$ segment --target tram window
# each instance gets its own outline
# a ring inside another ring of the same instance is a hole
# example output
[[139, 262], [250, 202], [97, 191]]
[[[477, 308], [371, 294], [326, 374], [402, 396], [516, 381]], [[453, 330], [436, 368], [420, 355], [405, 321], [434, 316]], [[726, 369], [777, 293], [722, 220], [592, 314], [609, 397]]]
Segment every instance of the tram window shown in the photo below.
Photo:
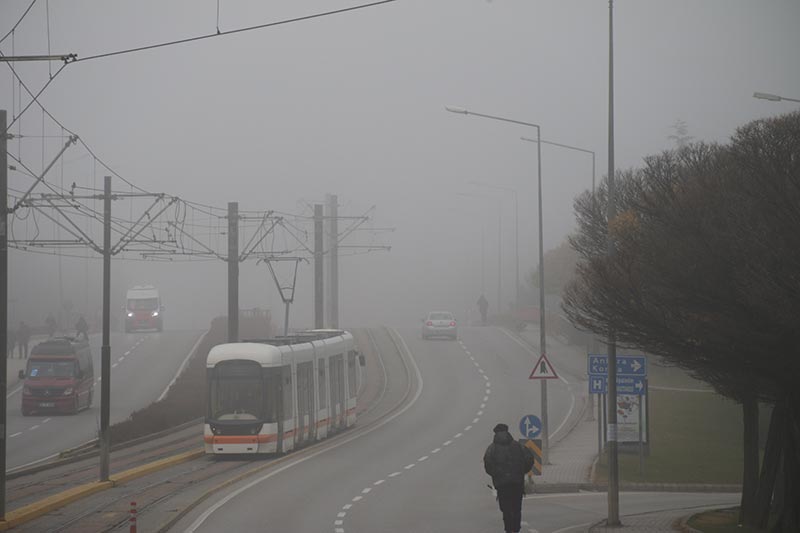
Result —
[[260, 377], [260, 367], [255, 363], [247, 361], [231, 361], [218, 364], [209, 374], [210, 381], [209, 408], [209, 414], [211, 419], [261, 419], [263, 404]]
[[280, 385], [281, 375], [280, 369], [276, 368], [269, 368], [264, 370], [264, 407], [263, 420], [267, 423], [275, 423], [278, 419], [278, 411], [281, 389]]
[[284, 412], [283, 414], [285, 420], [293, 417], [293, 391], [291, 370], [291, 366], [283, 366], [282, 368], [283, 388], [283, 399]]
[[356, 374], [356, 351], [348, 351], [348, 381], [349, 397], [351, 398], [355, 397], [357, 393]]
[[327, 392], [327, 387], [326, 374], [324, 360], [320, 360], [318, 370], [318, 382], [319, 408], [323, 409], [327, 408], [328, 403]]

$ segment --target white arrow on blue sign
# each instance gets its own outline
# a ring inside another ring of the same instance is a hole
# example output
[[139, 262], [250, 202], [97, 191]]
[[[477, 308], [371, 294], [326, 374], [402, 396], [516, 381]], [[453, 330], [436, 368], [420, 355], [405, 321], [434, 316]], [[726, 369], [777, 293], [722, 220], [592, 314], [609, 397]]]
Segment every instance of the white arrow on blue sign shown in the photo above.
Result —
[[521, 420], [519, 426], [520, 432], [523, 438], [527, 438], [532, 439], [537, 437], [541, 433], [542, 425], [541, 421], [536, 415], [526, 415]]
[[[636, 395], [646, 395], [646, 388], [644, 378], [641, 377], [617, 376], [617, 394]], [[607, 376], [589, 376], [589, 394], [607, 394]]]
[[[629, 356], [621, 355], [617, 357], [617, 376], [647, 377], [647, 360], [646, 356]], [[588, 358], [588, 372], [589, 376], [608, 376], [608, 358], [606, 354], [598, 355], [592, 355], [590, 354]]]

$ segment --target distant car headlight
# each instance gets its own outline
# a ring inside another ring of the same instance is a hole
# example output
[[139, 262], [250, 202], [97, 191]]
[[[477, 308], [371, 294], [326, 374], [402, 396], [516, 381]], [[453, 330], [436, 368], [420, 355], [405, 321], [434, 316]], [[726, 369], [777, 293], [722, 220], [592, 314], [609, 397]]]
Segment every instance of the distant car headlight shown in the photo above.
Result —
[[159, 312], [157, 311], [153, 311], [152, 314], [153, 317], [155, 317], [159, 316]]
[[74, 390], [74, 389], [70, 387], [71, 388], [66, 388], [63, 393], [64, 396], [69, 396], [73, 394]]
[[134, 313], [129, 311], [127, 314], [128, 319], [129, 318], [132, 318], [134, 315]]

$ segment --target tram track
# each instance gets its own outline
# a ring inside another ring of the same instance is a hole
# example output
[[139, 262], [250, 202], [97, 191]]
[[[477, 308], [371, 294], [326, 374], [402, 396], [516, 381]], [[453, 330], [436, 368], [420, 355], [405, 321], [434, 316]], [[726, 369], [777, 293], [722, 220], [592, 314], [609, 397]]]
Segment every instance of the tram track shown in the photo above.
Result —
[[[153, 522], [147, 530], [166, 531], [203, 502], [227, 488], [268, 469], [284, 467], [288, 463], [342, 444], [342, 440], [356, 438], [399, 410], [407, 401], [415, 387], [407, 358], [387, 328], [362, 330], [361, 339], [367, 341], [377, 363], [377, 372], [372, 378], [380, 381], [380, 385], [370, 393], [373, 397], [367, 401], [356, 426], [322, 441], [316, 442], [285, 455], [234, 460], [230, 458], [202, 457], [177, 466], [169, 467], [156, 475], [150, 475], [89, 497], [79, 505], [70, 505], [67, 513], [63, 508], [57, 516], [46, 515], [29, 523], [18, 526], [19, 531], [51, 531], [56, 532], [89, 531], [115, 531], [126, 525], [130, 515], [130, 501], [137, 501], [137, 514], [140, 524], [144, 521]], [[95, 481], [95, 462], [88, 460], [73, 468], [63, 465], [49, 476], [47, 470], [38, 470], [28, 476], [21, 475], [16, 479], [20, 482], [11, 493], [18, 505], [37, 493], [41, 498], [43, 485], [53, 488], [55, 493], [67, 486]], [[148, 445], [114, 458], [115, 470], [139, 463], [171, 455], [179, 451], [197, 449], [199, 440], [197, 434], [163, 443]], [[390, 390], [386, 358], [397, 356], [402, 363], [403, 375], [392, 375], [393, 381], [405, 381], [403, 393], [397, 398], [399, 390]], [[197, 495], [187, 496], [187, 492], [198, 493]]]

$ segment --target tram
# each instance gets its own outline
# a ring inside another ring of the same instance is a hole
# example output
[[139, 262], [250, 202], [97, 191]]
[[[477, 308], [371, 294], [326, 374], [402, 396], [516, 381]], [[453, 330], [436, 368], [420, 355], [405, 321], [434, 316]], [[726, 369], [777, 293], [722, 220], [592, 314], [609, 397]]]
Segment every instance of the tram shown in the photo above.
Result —
[[364, 364], [363, 356], [357, 353], [351, 333], [340, 330], [312, 330], [293, 335], [262, 340], [223, 344], [213, 347], [207, 356], [207, 412], [204, 430], [205, 450], [207, 454], [250, 454], [283, 453], [311, 442], [323, 439], [354, 424], [356, 420], [356, 398], [362, 376], [359, 366]]

